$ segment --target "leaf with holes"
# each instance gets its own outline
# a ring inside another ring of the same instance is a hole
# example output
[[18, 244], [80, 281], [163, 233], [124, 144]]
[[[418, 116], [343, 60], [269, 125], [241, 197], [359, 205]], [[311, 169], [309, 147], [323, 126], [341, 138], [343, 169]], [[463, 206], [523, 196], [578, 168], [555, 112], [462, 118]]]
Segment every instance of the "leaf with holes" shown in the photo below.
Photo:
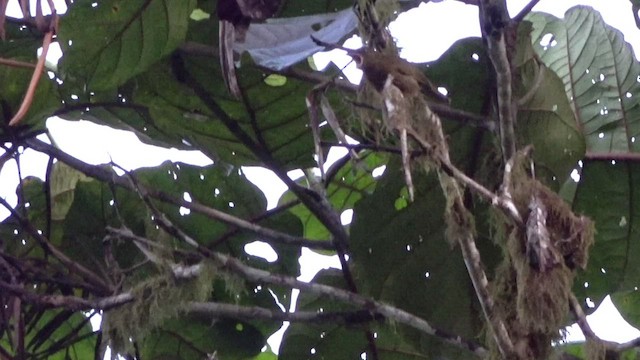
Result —
[[586, 139], [587, 151], [598, 153], [623, 152], [636, 152], [640, 150], [635, 140], [640, 134], [640, 65], [634, 55], [630, 44], [625, 42], [622, 33], [605, 24], [598, 12], [586, 6], [577, 6], [567, 11], [563, 20], [544, 13], [532, 13], [526, 18], [533, 23], [532, 41], [537, 53], [547, 66], [563, 80], [566, 94], [576, 115], [581, 130]]
[[[579, 295], [590, 298], [597, 303], [608, 294], [632, 289], [640, 283], [640, 269], [637, 265], [640, 261], [640, 194], [637, 190], [637, 185], [640, 181], [640, 167], [633, 163], [613, 163], [606, 161], [589, 161], [584, 164], [573, 207], [577, 213], [583, 213], [594, 220], [596, 228], [596, 241], [590, 251], [589, 265], [585, 273], [581, 274], [575, 290]], [[581, 286], [587, 281], [588, 287]]]
[[516, 80], [514, 95], [518, 98], [528, 97], [526, 103], [519, 105], [517, 117], [518, 121], [516, 129], [520, 146], [533, 145], [534, 149], [533, 156], [536, 162], [536, 177], [547, 180], [545, 182], [556, 187], [564, 183], [577, 161], [583, 157], [585, 150], [585, 140], [580, 131], [570, 104], [565, 95], [563, 82], [557, 75], [538, 60], [531, 45], [531, 22], [522, 22], [518, 30], [518, 44], [516, 60]]

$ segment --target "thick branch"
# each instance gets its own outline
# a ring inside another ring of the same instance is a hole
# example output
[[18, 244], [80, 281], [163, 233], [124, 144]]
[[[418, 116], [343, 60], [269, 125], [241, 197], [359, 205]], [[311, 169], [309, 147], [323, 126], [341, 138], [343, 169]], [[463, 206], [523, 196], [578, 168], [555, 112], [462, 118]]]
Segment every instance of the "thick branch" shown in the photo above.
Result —
[[[200, 245], [193, 239], [170, 223], [165, 222], [164, 226], [169, 226], [175, 228], [172, 232], [187, 244], [195, 248], [204, 256], [212, 260], [218, 266], [239, 275], [249, 281], [259, 283], [265, 283], [295, 288], [317, 294], [325, 295], [337, 300], [345, 302], [366, 309], [372, 313], [378, 313], [384, 316], [417, 329], [426, 333], [440, 338], [444, 341], [469, 350], [482, 357], [486, 354], [486, 350], [474, 343], [464, 340], [457, 336], [444, 332], [433, 327], [426, 321], [404, 311], [362, 296], [356, 293], [321, 284], [307, 283], [288, 276], [272, 274], [266, 271], [253, 268], [246, 265], [236, 259], [220, 253], [214, 252]], [[123, 232], [123, 237], [129, 234]]]
[[429, 144], [413, 129], [411, 134], [421, 145], [426, 146], [424, 150], [429, 152], [436, 164], [440, 166], [439, 180], [448, 204], [447, 214], [448, 228], [455, 228], [456, 240], [461, 248], [464, 261], [487, 322], [498, 346], [499, 351], [505, 359], [511, 359], [514, 353], [514, 348], [503, 319], [496, 310], [494, 301], [489, 291], [489, 285], [479, 251], [475, 242], [473, 225], [473, 221], [464, 201], [464, 185], [473, 186], [473, 189], [486, 196], [492, 196], [492, 199], [500, 199], [452, 165], [450, 159], [448, 145], [445, 138], [440, 118], [432, 112], [429, 106], [425, 106], [424, 109], [427, 120], [433, 128], [438, 143], [435, 148]]
[[278, 321], [301, 322], [323, 323], [330, 322], [334, 324], [345, 324], [350, 325], [375, 321], [379, 321], [384, 319], [381, 315], [367, 310], [336, 312], [301, 311], [291, 312], [274, 311], [266, 308], [254, 306], [243, 306], [225, 303], [209, 302], [193, 302], [188, 304], [184, 307], [186, 312], [201, 316], [220, 317], [228, 317], [249, 320], [267, 320]]
[[514, 104], [512, 98], [512, 78], [511, 69], [507, 53], [505, 30], [509, 21], [509, 16], [507, 12], [505, 0], [480, 0], [480, 9], [481, 27], [486, 40], [488, 53], [495, 70], [496, 76], [498, 110], [500, 135], [503, 158], [505, 163], [512, 158], [516, 151], [514, 126], [515, 120]]

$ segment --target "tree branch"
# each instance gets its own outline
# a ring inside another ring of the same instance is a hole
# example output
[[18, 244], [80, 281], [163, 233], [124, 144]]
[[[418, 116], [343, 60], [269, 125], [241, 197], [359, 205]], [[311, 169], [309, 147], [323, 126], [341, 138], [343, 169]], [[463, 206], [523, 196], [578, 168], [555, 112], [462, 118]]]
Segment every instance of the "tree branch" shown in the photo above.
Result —
[[195, 201], [190, 202], [173, 196], [160, 191], [149, 189], [140, 184], [137, 187], [128, 179], [118, 176], [111, 171], [101, 167], [85, 163], [71, 156], [56, 148], [37, 139], [30, 139], [25, 141], [25, 144], [33, 149], [47, 154], [54, 157], [86, 175], [127, 189], [132, 191], [141, 193], [164, 202], [183, 207], [204, 215], [212, 219], [217, 220], [263, 237], [272, 241], [285, 244], [299, 246], [305, 246], [314, 249], [333, 250], [334, 248], [332, 244], [326, 241], [318, 241], [297, 237], [257, 225], [213, 208], [208, 207]]
[[571, 292], [569, 299], [570, 306], [579, 326], [583, 333], [586, 339], [592, 339], [600, 342], [605, 346], [606, 350], [618, 353], [638, 347], [640, 347], [640, 337], [624, 343], [617, 343], [600, 339], [591, 328], [586, 318], [586, 316], [578, 300], [575, 295]]
[[[255, 64], [248, 65], [249, 66], [271, 74], [277, 74], [316, 84], [319, 84], [328, 82], [332, 83], [341, 89], [351, 92], [355, 92], [358, 88], [358, 86], [346, 80], [323, 75], [321, 73], [304, 71], [293, 67], [278, 71]], [[194, 42], [186, 42], [179, 47], [183, 53], [191, 55], [204, 56], [218, 58], [219, 54], [218, 50], [215, 47]]]
[[500, 352], [505, 359], [511, 359], [514, 353], [513, 343], [508, 333], [504, 320], [496, 310], [494, 301], [489, 291], [489, 284], [474, 236], [473, 221], [464, 203], [464, 187], [459, 184], [468, 186], [480, 194], [491, 199], [493, 205], [497, 205], [511, 200], [499, 197], [489, 191], [451, 164], [448, 145], [442, 129], [442, 122], [427, 104], [424, 108], [426, 118], [430, 125], [438, 143], [435, 147], [430, 144], [413, 129], [409, 128], [411, 136], [421, 144], [430, 155], [434, 163], [440, 167], [439, 180], [448, 204], [447, 224], [449, 228], [455, 228], [456, 240], [461, 248], [463, 258], [487, 323], [493, 335]]
[[50, 252], [57, 259], [69, 269], [70, 273], [79, 275], [82, 278], [93, 285], [98, 292], [103, 294], [112, 292], [111, 286], [97, 275], [88, 269], [67, 257], [63, 252], [59, 250], [46, 238], [37, 231], [28, 220], [21, 215], [2, 198], [0, 196], [0, 204], [4, 206], [11, 214], [14, 219], [20, 223], [21, 227], [29, 233], [45, 250]]
[[[382, 316], [414, 328], [455, 346], [469, 351], [480, 357], [486, 356], [488, 352], [478, 344], [434, 328], [426, 321], [402, 310], [373, 300], [351, 292], [326, 285], [302, 282], [292, 277], [281, 275], [274, 275], [266, 271], [246, 266], [238, 260], [223, 254], [205, 250], [213, 261], [224, 269], [235, 273], [252, 282], [273, 284], [286, 286], [325, 296], [366, 309], [352, 312], [332, 313], [303, 312], [289, 313], [277, 313], [264, 308], [215, 303], [187, 303], [187, 310], [202, 314], [236, 316], [241, 318], [286, 321], [327, 322], [343, 321], [348, 324], [381, 320]], [[32, 293], [19, 286], [0, 281], [0, 289], [17, 296], [27, 302], [44, 306], [63, 308], [74, 310], [109, 310], [135, 300], [134, 296], [129, 292], [93, 300], [88, 300], [73, 296], [53, 295], [41, 295]], [[173, 273], [176, 278], [191, 279], [201, 274], [202, 266], [198, 264], [190, 266], [173, 266]]]
[[36, 68], [36, 64], [34, 64], [22, 61], [11, 59], [0, 58], [0, 65], [3, 65], [11, 67], [24, 68], [34, 69]]
[[385, 320], [383, 316], [367, 310], [336, 312], [301, 311], [291, 312], [274, 311], [266, 308], [254, 306], [244, 306], [232, 304], [212, 302], [192, 302], [185, 305], [185, 311], [201, 316], [222, 317], [228, 317], [249, 320], [264, 320], [298, 322], [326, 323], [351, 325]]
[[480, 0], [480, 22], [484, 37], [487, 42], [487, 47], [488, 53], [495, 70], [496, 76], [499, 125], [501, 144], [503, 155], [503, 159], [505, 163], [512, 158], [516, 151], [514, 126], [515, 120], [514, 104], [512, 99], [511, 68], [507, 52], [505, 30], [509, 22], [509, 16], [506, 7], [505, 0]]
[[585, 160], [604, 161], [623, 161], [636, 162], [640, 161], [640, 153], [622, 152], [601, 152], [603, 153], [595, 152], [588, 152], [584, 156]]
[[513, 18], [514, 22], [518, 23], [522, 21], [532, 10], [537, 4], [540, 0], [532, 0], [514, 17]]
[[[337, 300], [361, 307], [373, 313], [379, 313], [384, 316], [439, 338], [446, 342], [466, 349], [481, 357], [487, 354], [485, 349], [474, 343], [432, 327], [428, 322], [404, 311], [362, 296], [356, 293], [321, 284], [307, 283], [288, 276], [276, 274], [247, 266], [237, 259], [220, 253], [214, 252], [200, 245], [193, 239], [170, 223], [164, 225], [174, 227], [173, 233], [179, 237], [185, 243], [195, 248], [205, 257], [212, 260], [215, 264], [221, 268], [239, 275], [249, 281], [259, 283], [265, 283], [290, 287], [311, 292], [316, 294], [325, 295]], [[188, 273], [194, 273], [200, 269], [196, 269]], [[124, 232], [123, 237], [128, 235]]]

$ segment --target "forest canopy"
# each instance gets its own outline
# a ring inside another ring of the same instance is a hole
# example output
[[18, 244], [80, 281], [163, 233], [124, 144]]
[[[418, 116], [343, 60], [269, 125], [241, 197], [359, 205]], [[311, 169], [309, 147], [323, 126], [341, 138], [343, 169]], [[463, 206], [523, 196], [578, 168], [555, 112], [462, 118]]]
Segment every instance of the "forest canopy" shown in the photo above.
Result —
[[[639, 340], [619, 344], [599, 339], [585, 318], [608, 295], [628, 323], [640, 327], [640, 244], [639, 239], [640, 187], [640, 64], [621, 32], [607, 24], [596, 10], [578, 4], [560, 17], [536, 11], [536, 0], [510, 16], [504, 0], [461, 0], [478, 11], [482, 36], [458, 40], [435, 62], [416, 64], [402, 59], [388, 25], [401, 14], [429, 1], [407, 0], [80, 0], [60, 2], [19, 0], [21, 17], [6, 13], [11, 0], [0, 0], [0, 133], [3, 150], [0, 165], [21, 163], [26, 148], [48, 158], [45, 177], [19, 177], [17, 205], [0, 198], [10, 215], [0, 223], [0, 359], [103, 359], [107, 350], [126, 359], [296, 360], [303, 359], [637, 359]], [[72, 122], [83, 120], [131, 132], [148, 145], [202, 152], [212, 163], [204, 167], [175, 161], [128, 171], [117, 163], [89, 164], [63, 151], [45, 125], [52, 116]], [[268, 210], [265, 196], [242, 172], [247, 165], [270, 169], [288, 187], [276, 207]], [[360, 84], [351, 84], [336, 65], [317, 70], [312, 54], [342, 48], [365, 74]], [[320, 271], [310, 283], [299, 280], [302, 248], [338, 257], [341, 268]], [[257, 241], [268, 243], [278, 257], [273, 261], [247, 253], [246, 245]], [[566, 344], [563, 329], [576, 322], [587, 341]], [[278, 350], [270, 348], [265, 341], [285, 323], [289, 322]], [[43, 61], [54, 43], [63, 53], [56, 66]], [[364, 42], [361, 49], [344, 49], [341, 44], [356, 33]], [[631, 0], [626, 14], [640, 26], [639, 1]], [[331, 149], [342, 149], [345, 155], [333, 163], [325, 161]], [[345, 210], [354, 212], [350, 224], [340, 221]], [[102, 316], [101, 327], [93, 330], [89, 319]], [[294, 311], [290, 311], [294, 288], [300, 291]], [[302, 178], [289, 177], [291, 170], [303, 170]]]

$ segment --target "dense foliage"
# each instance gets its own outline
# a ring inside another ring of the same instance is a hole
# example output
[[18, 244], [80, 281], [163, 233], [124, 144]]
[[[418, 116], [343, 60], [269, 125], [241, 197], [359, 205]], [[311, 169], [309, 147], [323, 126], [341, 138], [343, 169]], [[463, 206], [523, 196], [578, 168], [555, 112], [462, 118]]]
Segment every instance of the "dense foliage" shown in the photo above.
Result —
[[[228, 92], [218, 53], [217, 0], [74, 0], [63, 15], [0, 19], [5, 40], [0, 43], [0, 97], [3, 149], [0, 164], [19, 160], [26, 147], [50, 157], [45, 179], [25, 178], [17, 186], [18, 205], [0, 201], [12, 213], [0, 226], [0, 359], [101, 359], [107, 347], [129, 359], [457, 359], [484, 358], [532, 359], [559, 356], [568, 359], [636, 358], [636, 343], [618, 345], [598, 340], [583, 318], [609, 294], [627, 321], [640, 326], [640, 242], [640, 166], [640, 66], [629, 44], [590, 7], [574, 6], [562, 18], [527, 10], [512, 19], [504, 18], [504, 0], [464, 1], [480, 8], [484, 37], [461, 39], [434, 63], [417, 65], [435, 85], [447, 89], [450, 104], [436, 103], [401, 91], [389, 81], [382, 89], [348, 84], [334, 67], [318, 72], [306, 58], [323, 49], [311, 40], [310, 34], [335, 43], [359, 31], [370, 51], [396, 52], [385, 28], [399, 13], [419, 5], [421, 1], [356, 1], [338, 0], [284, 1], [274, 22], [251, 25], [239, 49], [247, 49], [236, 70], [241, 97]], [[69, 121], [85, 120], [134, 132], [143, 143], [202, 152], [214, 162], [205, 168], [176, 162], [128, 172], [113, 164], [89, 165], [63, 152], [46, 132], [45, 121], [54, 115]], [[276, 208], [267, 211], [265, 196], [244, 175], [241, 167], [258, 165], [272, 170], [289, 187]], [[311, 283], [299, 282], [301, 247], [339, 256], [343, 269], [321, 271]], [[57, 65], [46, 70], [33, 94], [28, 90], [38, 48], [53, 34], [64, 54]], [[561, 328], [578, 320], [587, 338], [586, 344], [561, 344]], [[258, 240], [269, 243], [278, 257], [273, 262], [246, 253], [244, 245]], [[321, 172], [314, 169], [332, 147], [350, 149], [350, 153]], [[285, 321], [290, 321], [279, 349], [267, 348], [266, 341]], [[27, 97], [34, 98], [18, 125], [10, 125]], [[300, 289], [296, 312], [288, 313], [292, 289]], [[102, 314], [102, 327], [94, 332], [88, 318]], [[353, 209], [353, 222], [342, 226], [339, 215]], [[305, 169], [305, 177], [291, 180], [287, 171]], [[358, 142], [348, 146], [342, 132]]]

